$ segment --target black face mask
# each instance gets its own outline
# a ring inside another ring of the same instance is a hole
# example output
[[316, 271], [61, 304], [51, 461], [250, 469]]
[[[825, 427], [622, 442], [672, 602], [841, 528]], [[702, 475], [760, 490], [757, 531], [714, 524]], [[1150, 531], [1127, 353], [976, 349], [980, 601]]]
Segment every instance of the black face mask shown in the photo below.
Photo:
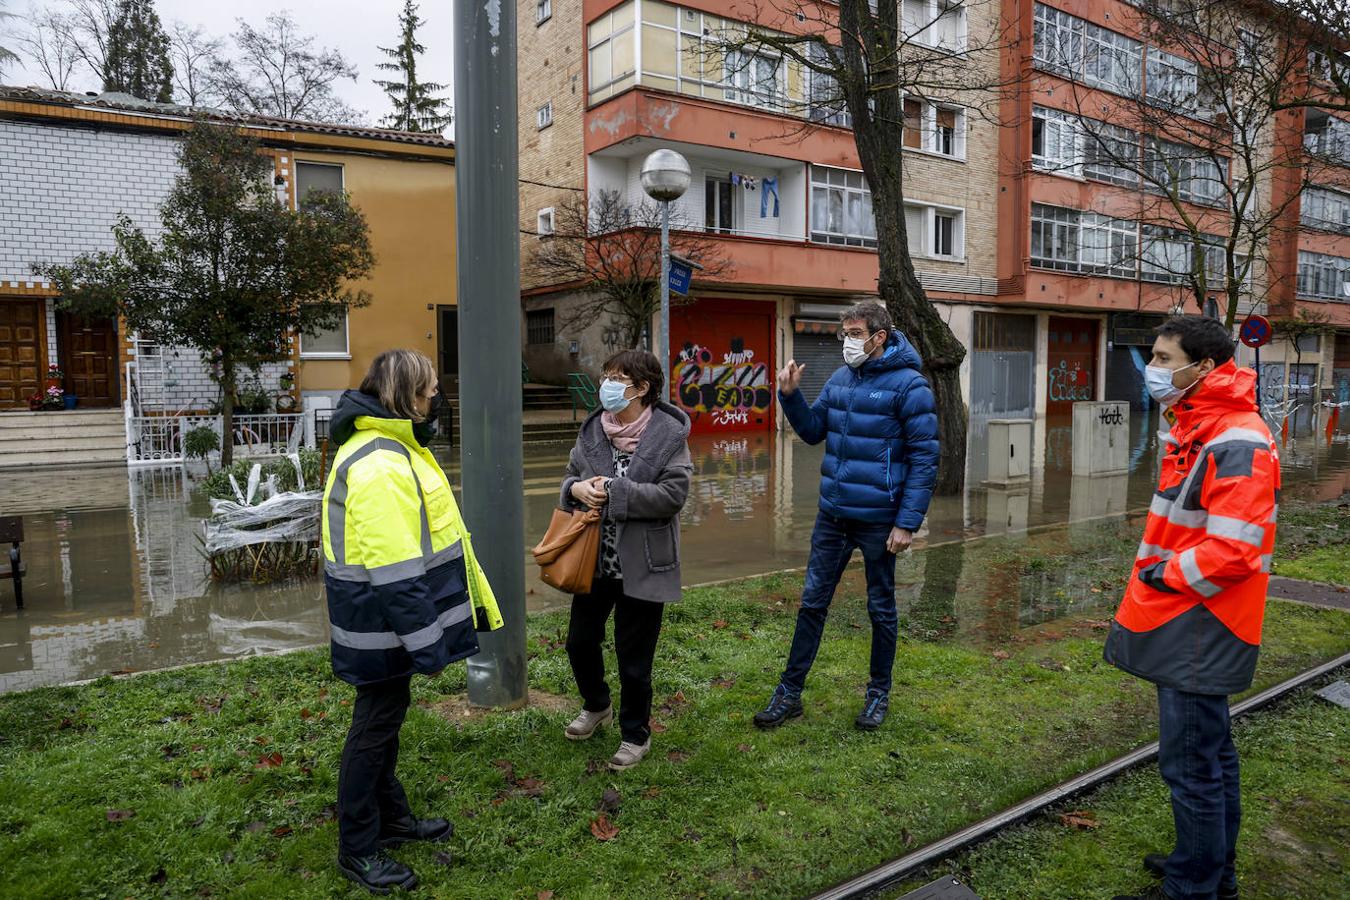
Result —
[[413, 431], [415, 439], [423, 446], [428, 446], [437, 431], [437, 421], [445, 399], [439, 391], [430, 401], [428, 414], [422, 422], [413, 424]]

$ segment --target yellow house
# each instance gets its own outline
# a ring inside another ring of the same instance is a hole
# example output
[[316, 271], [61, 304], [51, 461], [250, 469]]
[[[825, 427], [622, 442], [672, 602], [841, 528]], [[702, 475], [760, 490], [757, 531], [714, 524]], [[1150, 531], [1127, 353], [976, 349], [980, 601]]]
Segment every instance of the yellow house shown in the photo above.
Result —
[[[198, 115], [245, 129], [273, 158], [278, 199], [296, 205], [312, 189], [344, 189], [367, 219], [376, 264], [361, 286], [372, 296], [371, 306], [351, 311], [344, 327], [322, 334], [296, 336], [290, 360], [262, 368], [258, 383], [276, 411], [326, 405], [343, 390], [357, 385], [374, 355], [393, 346], [419, 350], [435, 360], [447, 388], [457, 381], [457, 350], [454, 146], [442, 136], [247, 116], [146, 102], [124, 94], [92, 95], [0, 85], [0, 156], [5, 162], [0, 184], [0, 410], [27, 410], [30, 397], [46, 389], [54, 371], [56, 386], [77, 397], [79, 411], [140, 415], [204, 413], [218, 400], [218, 389], [195, 351], [163, 346], [126, 332], [117, 321], [84, 321], [56, 309], [56, 290], [31, 274], [34, 263], [67, 262], [79, 254], [112, 248], [112, 225], [124, 214], [152, 235], [158, 231], [158, 208], [177, 176], [177, 139]], [[99, 457], [36, 459], [32, 440], [8, 448], [0, 427], [0, 466], [49, 462], [114, 461], [111, 445]], [[123, 434], [122, 459], [135, 440]], [[55, 426], [62, 417], [42, 418], [43, 427]], [[54, 438], [50, 453], [59, 454], [63, 446]]]

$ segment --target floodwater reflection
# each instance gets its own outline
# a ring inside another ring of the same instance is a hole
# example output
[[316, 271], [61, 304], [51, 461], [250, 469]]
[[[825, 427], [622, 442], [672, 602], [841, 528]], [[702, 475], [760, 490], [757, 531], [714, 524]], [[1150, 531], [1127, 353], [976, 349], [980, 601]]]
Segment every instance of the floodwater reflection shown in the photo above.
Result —
[[[16, 612], [8, 582], [0, 582], [0, 691], [324, 643], [328, 630], [319, 579], [264, 586], [212, 584], [198, 542], [207, 506], [182, 470], [0, 472], [0, 512], [25, 517], [26, 609]], [[971, 483], [962, 497], [936, 498], [913, 553], [900, 558], [896, 586], [907, 633], [916, 638], [994, 644], [1068, 613], [1101, 610], [1103, 615], [1115, 604], [1141, 524], [1127, 513], [1147, 508], [1156, 469], [1156, 425], [1145, 421], [1136, 427], [1130, 473], [1104, 478], [1075, 478], [1069, 470], [1071, 436], [1045, 422], [1043, 450], [1028, 482], [1014, 487]], [[685, 581], [688, 585], [804, 566], [817, 508], [821, 447], [807, 447], [793, 437], [759, 433], [697, 438], [691, 442], [696, 476], [681, 520]], [[542, 533], [553, 509], [568, 447], [562, 446], [527, 451], [525, 462], [526, 531], [519, 550], [527, 559], [529, 609], [552, 608], [568, 599], [538, 582], [527, 549]], [[1311, 428], [1313, 436], [1289, 443], [1282, 451], [1286, 486], [1326, 500], [1350, 489], [1350, 447], [1342, 435], [1330, 443]], [[850, 571], [839, 590], [863, 596], [860, 572]], [[442, 452], [453, 483], [459, 476], [449, 450]], [[988, 450], [973, 446], [972, 471]]]

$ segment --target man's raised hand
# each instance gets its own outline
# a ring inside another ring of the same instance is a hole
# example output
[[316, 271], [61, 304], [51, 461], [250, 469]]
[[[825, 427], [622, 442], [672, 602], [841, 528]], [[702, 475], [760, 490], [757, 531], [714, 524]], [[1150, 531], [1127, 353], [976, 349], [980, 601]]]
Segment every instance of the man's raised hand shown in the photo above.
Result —
[[784, 368], [780, 370], [777, 376], [778, 389], [785, 395], [790, 395], [798, 390], [805, 367], [805, 364], [797, 365], [794, 360], [789, 360]]

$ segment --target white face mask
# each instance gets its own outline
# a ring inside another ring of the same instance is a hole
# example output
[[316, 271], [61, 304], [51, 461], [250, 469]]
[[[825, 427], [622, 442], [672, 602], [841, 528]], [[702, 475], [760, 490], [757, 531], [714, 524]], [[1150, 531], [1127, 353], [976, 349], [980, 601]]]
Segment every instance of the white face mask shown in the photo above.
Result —
[[867, 339], [848, 337], [844, 338], [842, 354], [846, 364], [852, 368], [857, 368], [864, 363], [870, 354], [864, 349]]
[[1197, 364], [1193, 363], [1175, 370], [1151, 365], [1146, 366], [1144, 375], [1145, 379], [1145, 385], [1151, 397], [1163, 407], [1169, 407], [1179, 400], [1189, 388], [1179, 388], [1175, 386], [1173, 379], [1175, 373], [1190, 368]]

